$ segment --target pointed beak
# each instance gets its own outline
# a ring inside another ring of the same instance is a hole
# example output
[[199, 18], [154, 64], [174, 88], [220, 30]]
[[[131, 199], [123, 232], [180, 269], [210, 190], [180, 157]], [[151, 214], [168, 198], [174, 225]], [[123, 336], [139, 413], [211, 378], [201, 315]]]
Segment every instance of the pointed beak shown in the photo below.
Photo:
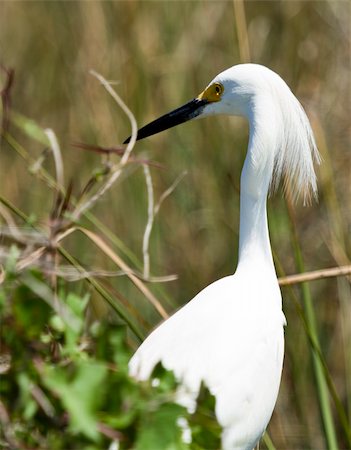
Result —
[[[206, 99], [198, 97], [194, 99], [182, 106], [166, 114], [146, 125], [138, 130], [137, 136], [137, 140], [140, 140], [190, 120], [200, 115], [205, 106], [209, 103]], [[124, 141], [124, 145], [125, 144], [129, 143], [131, 137], [129, 137]]]

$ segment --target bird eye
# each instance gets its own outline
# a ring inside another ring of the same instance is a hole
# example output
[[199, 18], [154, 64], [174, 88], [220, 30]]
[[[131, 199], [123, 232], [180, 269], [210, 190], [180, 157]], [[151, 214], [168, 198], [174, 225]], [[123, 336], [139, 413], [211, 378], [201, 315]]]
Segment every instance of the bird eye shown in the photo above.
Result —
[[218, 96], [222, 94], [223, 90], [224, 90], [222, 85], [219, 83], [215, 83], [214, 87], [215, 89], [215, 91]]
[[197, 98], [202, 100], [206, 100], [208, 102], [217, 102], [221, 100], [221, 96], [224, 90], [224, 88], [222, 84], [218, 82], [216, 82], [209, 85]]

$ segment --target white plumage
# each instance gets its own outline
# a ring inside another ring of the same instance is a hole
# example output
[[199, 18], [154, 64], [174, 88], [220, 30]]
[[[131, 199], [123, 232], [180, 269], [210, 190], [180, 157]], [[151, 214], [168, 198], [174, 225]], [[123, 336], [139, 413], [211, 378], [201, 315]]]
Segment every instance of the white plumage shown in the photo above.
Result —
[[311, 192], [315, 197], [317, 191], [313, 160], [320, 160], [309, 122], [300, 104], [282, 79], [275, 73], [265, 67], [253, 64], [243, 64], [231, 68], [218, 75], [196, 99], [142, 128], [137, 135], [140, 139], [193, 118], [218, 114], [241, 115], [248, 119], [250, 132], [248, 149], [241, 177], [239, 257], [237, 270], [234, 274], [214, 282], [203, 290], [192, 300], [152, 332], [130, 360], [130, 374], [141, 380], [147, 379], [158, 362], [162, 362], [165, 368], [173, 370], [182, 386], [178, 394], [178, 401], [190, 408], [194, 407], [201, 381], [205, 383], [216, 398], [216, 416], [223, 428], [222, 445], [225, 450], [252, 450], [266, 429], [277, 398], [283, 362], [284, 344], [283, 328], [285, 320], [282, 310], [281, 297], [273, 262], [267, 224], [266, 199], [270, 187], [275, 188], [282, 177], [291, 184], [292, 193], [297, 196], [302, 193], [306, 200]]

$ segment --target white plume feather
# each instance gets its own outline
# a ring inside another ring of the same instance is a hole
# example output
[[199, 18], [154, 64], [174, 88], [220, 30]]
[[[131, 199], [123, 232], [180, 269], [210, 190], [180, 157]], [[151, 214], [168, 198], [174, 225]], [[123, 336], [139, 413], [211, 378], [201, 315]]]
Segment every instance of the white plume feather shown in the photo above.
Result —
[[313, 164], [321, 162], [308, 117], [303, 108], [288, 86], [280, 76], [266, 67], [256, 64], [239, 64], [228, 69], [221, 73], [210, 83], [218, 82], [224, 85], [224, 93], [221, 101], [210, 104], [205, 108], [202, 115], [224, 114], [235, 115], [241, 115], [248, 118], [251, 127], [250, 134], [252, 141], [249, 146], [251, 162], [259, 175], [261, 169], [266, 172], [269, 178], [271, 192], [276, 189], [281, 179], [284, 178], [284, 188], [291, 186], [291, 193], [295, 199], [302, 193], [305, 202], [309, 202], [311, 195], [317, 198], [317, 188], [316, 177]]
[[271, 83], [272, 95], [276, 105], [281, 114], [281, 120], [274, 159], [274, 167], [271, 182], [271, 190], [274, 191], [283, 177], [284, 181], [284, 190], [290, 185], [293, 199], [297, 199], [301, 193], [304, 199], [304, 203], [308, 203], [311, 198], [311, 194], [316, 200], [317, 196], [317, 182], [314, 167], [314, 162], [320, 164], [320, 157], [308, 117], [300, 103], [283, 80], [273, 72], [269, 71], [274, 74], [274, 82]]

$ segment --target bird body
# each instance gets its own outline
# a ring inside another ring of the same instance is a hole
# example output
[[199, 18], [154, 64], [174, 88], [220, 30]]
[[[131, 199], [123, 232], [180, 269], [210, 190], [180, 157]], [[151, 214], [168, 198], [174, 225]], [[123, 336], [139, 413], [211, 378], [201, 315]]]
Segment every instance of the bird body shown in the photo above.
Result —
[[[284, 353], [283, 325], [285, 320], [281, 308], [281, 298], [278, 285], [270, 273], [258, 266], [256, 280], [248, 276], [246, 271], [237, 270], [235, 274], [216, 281], [207, 287], [154, 331], [140, 347], [130, 363], [130, 374], [141, 380], [149, 378], [155, 365], [160, 361], [166, 369], [173, 370], [177, 379], [182, 381], [182, 387], [178, 393], [178, 402], [192, 410], [195, 410], [195, 402], [202, 380], [216, 399], [216, 415], [219, 422], [225, 430], [223, 436], [223, 449], [252, 449], [264, 431], [271, 416], [278, 393]], [[240, 301], [245, 292], [245, 302]]]
[[307, 199], [310, 191], [316, 195], [316, 181], [312, 159], [318, 160], [318, 154], [308, 120], [300, 104], [282, 79], [268, 68], [253, 64], [243, 64], [231, 68], [218, 75], [196, 99], [140, 129], [136, 138], [140, 139], [193, 118], [218, 114], [242, 115], [249, 120], [249, 143], [240, 183], [240, 222], [238, 266], [234, 274], [210, 284], [192, 300], [154, 330], [139, 348], [130, 362], [130, 374], [141, 380], [148, 379], [156, 363], [161, 362], [166, 369], [172, 370], [181, 384], [178, 394], [178, 402], [193, 410], [202, 380], [216, 399], [216, 416], [223, 428], [222, 445], [225, 450], [252, 450], [263, 434], [271, 417], [279, 390], [284, 354], [284, 318], [280, 291], [273, 263], [267, 221], [266, 202], [269, 189], [275, 187], [283, 175], [289, 180], [296, 194], [302, 192]]

